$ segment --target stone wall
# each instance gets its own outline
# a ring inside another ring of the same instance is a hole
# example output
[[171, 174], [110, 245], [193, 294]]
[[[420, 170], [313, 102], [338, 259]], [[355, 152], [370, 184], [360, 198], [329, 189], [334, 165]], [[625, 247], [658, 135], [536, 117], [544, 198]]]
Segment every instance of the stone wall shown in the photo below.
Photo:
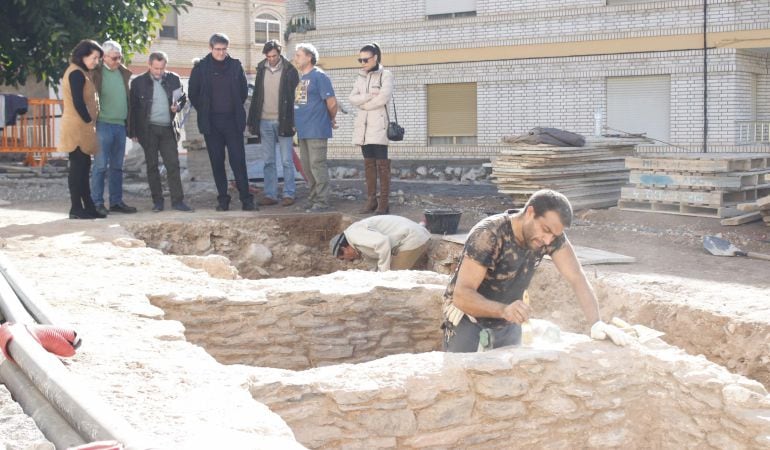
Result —
[[240, 299], [179, 294], [150, 296], [150, 301], [165, 310], [167, 318], [182, 321], [185, 325], [187, 339], [203, 347], [222, 364], [244, 364], [297, 370], [335, 364], [364, 362], [392, 354], [432, 351], [440, 348], [441, 297], [448, 281], [446, 277], [428, 272], [388, 272], [384, 274], [355, 270], [336, 273], [312, 279], [287, 278], [278, 282], [271, 280], [254, 287], [260, 298]]
[[431, 353], [392, 356], [366, 364], [337, 366], [297, 372], [255, 368], [249, 387], [254, 398], [266, 404], [289, 424], [299, 442], [311, 448], [608, 448], [765, 448], [770, 446], [770, 429], [766, 412], [770, 409], [770, 394], [758, 383], [733, 374], [701, 357], [694, 357], [660, 342], [621, 348], [607, 342], [595, 342], [584, 336], [562, 334], [562, 342], [530, 347], [499, 349], [488, 353], [462, 354]]

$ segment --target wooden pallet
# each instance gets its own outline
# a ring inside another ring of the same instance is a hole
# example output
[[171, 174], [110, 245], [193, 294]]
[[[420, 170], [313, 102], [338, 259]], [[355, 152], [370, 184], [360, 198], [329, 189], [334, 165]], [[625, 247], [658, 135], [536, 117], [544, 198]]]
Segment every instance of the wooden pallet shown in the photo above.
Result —
[[640, 201], [620, 200], [617, 205], [620, 210], [661, 213], [693, 216], [713, 218], [722, 218], [733, 217], [742, 213], [733, 207], [714, 207], [702, 205], [692, 205], [681, 203], [674, 203], [650, 201]]
[[710, 173], [751, 171], [770, 168], [770, 153], [749, 153], [745, 154], [725, 153], [709, 153], [687, 154], [678, 153], [676, 154], [652, 154], [626, 158], [626, 168], [631, 169], [652, 170], [674, 172], [687, 172]]
[[629, 175], [629, 182], [640, 187], [663, 188], [673, 188], [677, 189], [686, 188], [709, 189], [730, 191], [744, 188], [759, 187], [763, 185], [770, 185], [770, 168], [759, 172], [739, 172], [706, 174], [659, 172], [632, 170]]
[[708, 191], [688, 190], [656, 189], [632, 187], [623, 187], [621, 190], [621, 199], [631, 201], [645, 201], [675, 203], [702, 205], [712, 207], [734, 206], [738, 203], [755, 200], [765, 195], [770, 194], [770, 186], [767, 185], [760, 188], [749, 188], [739, 191]]

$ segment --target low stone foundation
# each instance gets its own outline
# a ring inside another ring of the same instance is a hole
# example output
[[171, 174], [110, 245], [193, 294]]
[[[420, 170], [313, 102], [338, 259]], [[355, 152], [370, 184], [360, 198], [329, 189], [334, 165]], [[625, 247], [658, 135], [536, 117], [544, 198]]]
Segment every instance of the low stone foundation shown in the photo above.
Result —
[[149, 296], [151, 303], [163, 309], [167, 318], [181, 321], [185, 326], [187, 339], [203, 347], [221, 363], [250, 365], [298, 370], [335, 364], [362, 362], [400, 353], [426, 352], [441, 349], [441, 298], [448, 279], [435, 273], [411, 271], [379, 273], [355, 270], [336, 273], [312, 279], [291, 278], [266, 282], [255, 282], [252, 288], [256, 298], [244, 299], [178, 294]]
[[484, 353], [465, 354], [429, 353], [392, 356], [366, 364], [333, 366], [299, 372], [255, 368], [248, 385], [253, 397], [279, 414], [290, 426], [299, 442], [311, 448], [465, 448], [469, 449], [538, 448], [560, 449], [621, 447], [628, 448], [770, 448], [770, 396], [761, 384], [733, 374], [701, 357], [694, 357], [662, 342], [621, 348], [607, 342], [592, 342], [587, 336], [564, 334], [562, 343], [530, 348], [506, 348]]

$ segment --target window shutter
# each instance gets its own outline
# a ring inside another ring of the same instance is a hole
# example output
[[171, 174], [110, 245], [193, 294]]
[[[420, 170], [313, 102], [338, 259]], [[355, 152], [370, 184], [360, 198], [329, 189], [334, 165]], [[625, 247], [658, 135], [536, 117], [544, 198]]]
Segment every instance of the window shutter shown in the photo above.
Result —
[[607, 125], [612, 128], [633, 133], [645, 133], [649, 137], [668, 141], [670, 136], [670, 76], [613, 77], [607, 78]]
[[476, 11], [476, 0], [426, 0], [426, 15], [432, 15], [452, 13], [463, 12]]
[[436, 84], [428, 85], [428, 130], [429, 136], [477, 136], [477, 91], [475, 83], [459, 83], [457, 84]]

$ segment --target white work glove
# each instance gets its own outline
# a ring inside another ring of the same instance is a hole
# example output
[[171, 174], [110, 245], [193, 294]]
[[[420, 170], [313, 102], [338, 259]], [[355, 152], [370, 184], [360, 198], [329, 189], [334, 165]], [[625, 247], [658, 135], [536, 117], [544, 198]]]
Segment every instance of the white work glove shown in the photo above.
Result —
[[602, 321], [598, 321], [591, 327], [590, 334], [590, 338], [597, 340], [603, 340], [609, 337], [615, 345], [626, 346], [632, 341], [632, 337], [614, 325], [608, 324]]

